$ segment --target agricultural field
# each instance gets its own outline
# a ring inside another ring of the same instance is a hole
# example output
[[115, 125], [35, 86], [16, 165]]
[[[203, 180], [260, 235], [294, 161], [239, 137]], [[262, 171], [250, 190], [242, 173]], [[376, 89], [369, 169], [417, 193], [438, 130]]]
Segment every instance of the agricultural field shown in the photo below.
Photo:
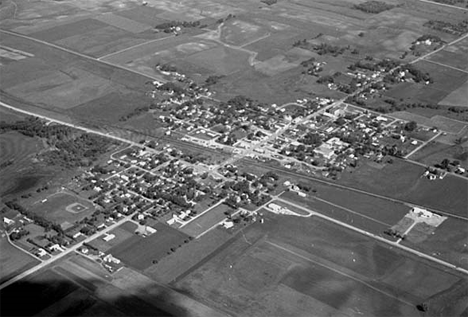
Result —
[[188, 274], [204, 263], [208, 262], [213, 256], [219, 252], [228, 244], [236, 240], [226, 230], [215, 228], [197, 239], [192, 241], [188, 244], [185, 244], [175, 252], [163, 258], [156, 264], [148, 268], [144, 272], [145, 274], [155, 280], [162, 283], [168, 284]]
[[462, 154], [468, 151], [468, 145], [450, 145], [438, 142], [436, 142], [427, 145], [411, 156], [411, 159], [424, 164], [431, 166], [441, 163], [444, 159], [455, 160], [459, 161], [461, 166], [464, 168], [468, 168], [468, 158], [463, 159], [466, 155]]
[[135, 235], [127, 239], [121, 243], [109, 249], [107, 253], [121, 260], [126, 264], [138, 270], [144, 270], [151, 266], [169, 254], [173, 252], [184, 244], [190, 241], [188, 235], [161, 223], [157, 223], [154, 227], [157, 231], [149, 236], [143, 237]]
[[60, 225], [65, 229], [69, 228], [77, 221], [79, 221], [92, 214], [95, 210], [94, 205], [90, 202], [74, 195], [75, 194], [63, 193], [57, 193], [49, 196], [43, 200], [37, 201], [31, 206], [31, 210], [40, 216]]
[[[0, 195], [4, 197], [22, 192], [31, 188], [42, 182], [50, 173], [42, 169], [34, 159], [35, 155], [43, 149], [44, 145], [39, 139], [28, 137], [16, 132], [0, 133], [0, 178], [3, 180], [0, 184]], [[9, 117], [12, 119], [15, 117]]]
[[[412, 230], [403, 244], [411, 247], [412, 248], [454, 264], [459, 267], [468, 268], [468, 252], [467, 254], [468, 239], [466, 235], [466, 221], [458, 219], [449, 218], [433, 231], [420, 238], [421, 234], [418, 234], [416, 226]], [[424, 233], [424, 228], [421, 228], [421, 233]], [[411, 239], [414, 234], [416, 239]]]
[[[450, 287], [462, 279], [458, 276], [453, 275], [413, 257], [375, 242], [366, 237], [347, 230], [339, 229], [334, 225], [314, 217], [306, 218], [272, 215], [264, 210], [265, 220], [263, 224], [256, 223], [244, 231], [244, 236], [240, 237], [208, 262], [175, 284], [178, 288], [231, 314], [246, 313], [250, 315], [265, 314], [297, 315], [306, 314], [312, 309], [321, 315], [362, 313], [367, 315], [418, 316], [416, 305], [431, 296]], [[274, 301], [280, 295], [293, 299], [296, 305], [289, 305], [287, 301]]]
[[433, 79], [434, 83], [427, 85], [412, 83], [402, 83], [395, 86], [385, 93], [386, 96], [409, 103], [418, 102], [426, 104], [438, 104], [453, 91], [464, 85], [464, 84], [468, 78], [468, 73], [425, 61], [420, 61], [414, 65], [424, 72], [428, 72]]
[[233, 212], [232, 208], [231, 208], [223, 204], [222, 204], [210, 209], [200, 216], [192, 220], [187, 224], [178, 229], [191, 237], [196, 237], [208, 230], [226, 218], [226, 214], [223, 213], [230, 211]]
[[424, 177], [421, 177], [425, 169], [423, 166], [418, 166], [402, 160], [394, 160], [393, 164], [386, 164], [384, 168], [378, 169], [367, 164], [363, 164], [351, 173], [344, 173], [338, 183], [377, 194], [397, 199], [401, 199], [425, 207], [440, 210], [448, 214], [459, 215], [465, 217], [467, 216], [468, 197], [466, 193], [468, 189], [468, 182], [464, 179], [450, 175], [447, 175], [444, 179], [431, 181]]
[[7, 239], [2, 232], [2, 236], [0, 239], [0, 284], [3, 283], [17, 275], [40, 263], [39, 261], [28, 254], [24, 251], [22, 251], [10, 244]]

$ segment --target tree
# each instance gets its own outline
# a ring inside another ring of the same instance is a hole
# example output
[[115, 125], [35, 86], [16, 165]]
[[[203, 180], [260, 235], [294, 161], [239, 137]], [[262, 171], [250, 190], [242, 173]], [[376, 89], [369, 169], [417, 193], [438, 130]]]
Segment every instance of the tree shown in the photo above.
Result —
[[415, 121], [411, 121], [407, 123], [406, 123], [404, 127], [405, 130], [410, 132], [414, 131], [417, 127], [417, 123]]

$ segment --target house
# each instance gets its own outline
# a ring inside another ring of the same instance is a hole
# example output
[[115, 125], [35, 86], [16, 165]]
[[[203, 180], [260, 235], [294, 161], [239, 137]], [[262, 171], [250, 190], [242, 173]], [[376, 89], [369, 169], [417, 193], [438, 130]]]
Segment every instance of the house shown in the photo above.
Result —
[[108, 242], [115, 238], [115, 235], [113, 234], [106, 234], [103, 238], [104, 241]]
[[15, 221], [6, 217], [3, 217], [3, 222], [4, 222], [6, 226], [14, 225]]
[[224, 228], [229, 229], [233, 227], [234, 225], [234, 223], [232, 221], [228, 220], [224, 222], [223, 223]]
[[41, 257], [46, 256], [48, 254], [44, 249], [40, 248], [39, 248], [36, 253], [36, 256]]

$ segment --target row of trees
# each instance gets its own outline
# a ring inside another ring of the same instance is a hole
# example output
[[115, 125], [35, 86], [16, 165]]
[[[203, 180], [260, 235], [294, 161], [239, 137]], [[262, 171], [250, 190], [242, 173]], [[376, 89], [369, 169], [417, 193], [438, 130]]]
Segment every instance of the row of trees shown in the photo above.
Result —
[[40, 216], [35, 213], [28, 210], [18, 203], [19, 202], [13, 201], [8, 201], [4, 204], [9, 208], [15, 210], [22, 214], [24, 216], [30, 219], [35, 223], [40, 226], [41, 226], [47, 231], [51, 230], [52, 229], [59, 233], [59, 234], [63, 234], [63, 230], [62, 229], [59, 225], [48, 220]]

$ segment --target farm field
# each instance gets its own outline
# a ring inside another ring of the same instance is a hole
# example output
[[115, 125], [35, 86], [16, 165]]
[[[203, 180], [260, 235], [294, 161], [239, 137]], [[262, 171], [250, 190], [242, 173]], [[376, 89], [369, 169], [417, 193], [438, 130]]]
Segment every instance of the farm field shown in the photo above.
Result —
[[[324, 215], [366, 231], [391, 239], [382, 233], [401, 219], [405, 213], [402, 208], [398, 208], [395, 203], [395, 209], [384, 201], [383, 202], [383, 206], [378, 209], [372, 209], [372, 202], [375, 204], [379, 203], [379, 200], [373, 200], [371, 196], [369, 199], [363, 198], [361, 208], [357, 208], [354, 206], [341, 205], [330, 203], [312, 197], [302, 198], [290, 192], [286, 192], [280, 196], [287, 201], [300, 205], [310, 210]], [[367, 204], [368, 208], [365, 207]]]
[[211, 209], [199, 217], [193, 220], [189, 223], [179, 229], [179, 230], [192, 237], [196, 237], [217, 224], [227, 217], [224, 213], [233, 209], [223, 204], [221, 204]]
[[189, 273], [201, 264], [209, 260], [211, 256], [222, 249], [233, 237], [226, 230], [215, 228], [197, 239], [193, 240], [189, 243], [184, 245], [173, 253], [163, 258], [156, 264], [148, 268], [144, 272], [145, 274], [155, 280], [162, 283], [168, 284], [176, 280]]
[[447, 158], [451, 160], [458, 160], [461, 166], [468, 169], [468, 160], [460, 160], [460, 155], [467, 151], [468, 151], [468, 147], [465, 145], [450, 145], [438, 142], [435, 142], [427, 145], [411, 156], [411, 159], [429, 166], [440, 163]]
[[75, 222], [85, 218], [93, 213], [95, 209], [94, 205], [90, 202], [81, 198], [77, 197], [73, 194], [63, 193], [57, 193], [49, 196], [46, 201], [37, 201], [31, 206], [31, 210], [39, 215], [51, 221], [60, 225], [65, 229], [72, 226]]
[[468, 78], [468, 73], [439, 65], [425, 61], [420, 61], [414, 64], [419, 69], [424, 72], [428, 72], [435, 82], [430, 85], [425, 85], [413, 83], [402, 83], [395, 86], [386, 92], [385, 95], [396, 99], [403, 99], [403, 101], [409, 103], [418, 102], [428, 104], [438, 104], [448, 95], [454, 90], [463, 85]]
[[441, 105], [448, 106], [455, 106], [468, 107], [468, 92], [467, 94], [468, 88], [468, 81], [465, 81], [462, 85], [453, 91], [449, 94], [442, 100], [438, 103]]
[[[245, 236], [239, 238], [207, 263], [178, 282], [176, 286], [192, 295], [232, 314], [247, 313], [251, 315], [279, 313], [294, 315], [306, 314], [306, 310], [312, 308], [322, 315], [342, 313], [347, 314], [357, 310], [370, 315], [417, 316], [416, 305], [421, 301], [457, 283], [460, 278], [396, 250], [375, 242], [368, 238], [344, 229], [338, 229], [335, 225], [314, 217], [306, 218], [272, 215], [263, 210], [266, 217], [263, 224], [257, 223], [244, 230]], [[285, 294], [286, 298], [301, 298], [294, 307], [273, 301], [277, 294]]]
[[18, 275], [41, 262], [30, 255], [25, 252], [18, 249], [10, 244], [5, 236], [0, 237], [0, 284], [3, 283], [17, 275]]
[[23, 163], [30, 160], [33, 154], [38, 153], [44, 147], [41, 141], [35, 138], [28, 137], [16, 132], [9, 132], [0, 134], [0, 164], [12, 161], [15, 164]]
[[403, 243], [414, 249], [421, 251], [454, 264], [454, 265], [468, 269], [468, 253], [467, 251], [468, 239], [466, 235], [466, 230], [467, 222], [463, 220], [449, 218], [445, 221], [431, 233], [426, 234], [424, 239], [412, 240], [410, 235]]
[[400, 199], [425, 207], [441, 210], [449, 214], [457, 215], [465, 217], [468, 215], [466, 207], [468, 204], [468, 197], [466, 193], [468, 189], [468, 183], [466, 180], [450, 175], [441, 180], [431, 181], [426, 178], [420, 178], [425, 168], [402, 160], [394, 160], [394, 164], [386, 164], [384, 168], [378, 169], [365, 164], [354, 170], [352, 174], [348, 173], [344, 173], [338, 183], [373, 193], [393, 198]]
[[0, 170], [0, 178], [3, 180], [0, 183], [0, 195], [3, 197], [22, 192], [37, 185], [45, 178], [51, 174], [40, 167], [33, 159], [36, 153], [45, 148], [44, 145], [39, 139], [27, 137], [17, 132], [7, 132], [0, 135], [0, 164], [5, 164]]
[[185, 243], [189, 241], [189, 236], [162, 223], [158, 223], [153, 227], [158, 231], [144, 238], [140, 236], [135, 235], [110, 249], [106, 252], [121, 260], [126, 264], [138, 270], [144, 270], [163, 258], [171, 252], [171, 247], [175, 250], [177, 249]]

